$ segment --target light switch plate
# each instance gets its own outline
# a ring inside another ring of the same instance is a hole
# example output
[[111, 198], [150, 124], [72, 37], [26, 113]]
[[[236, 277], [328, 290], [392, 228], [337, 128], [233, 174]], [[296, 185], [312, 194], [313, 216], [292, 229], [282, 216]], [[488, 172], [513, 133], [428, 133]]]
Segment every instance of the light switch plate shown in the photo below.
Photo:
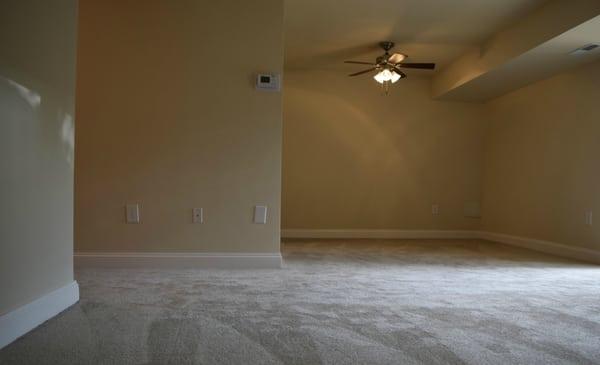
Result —
[[432, 203], [431, 210], [432, 215], [438, 215], [439, 213], [439, 205], [437, 204], [433, 204]]
[[254, 223], [259, 224], [266, 224], [267, 216], [267, 206], [255, 206], [254, 211]]
[[140, 221], [139, 204], [127, 204], [126, 207], [126, 222], [130, 224], [136, 224], [140, 223]]

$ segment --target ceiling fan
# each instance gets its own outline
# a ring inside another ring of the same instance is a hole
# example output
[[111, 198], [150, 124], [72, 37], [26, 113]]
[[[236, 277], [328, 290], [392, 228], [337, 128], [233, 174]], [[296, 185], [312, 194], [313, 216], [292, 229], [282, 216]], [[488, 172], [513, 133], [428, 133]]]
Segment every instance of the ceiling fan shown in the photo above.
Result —
[[394, 42], [386, 41], [379, 44], [385, 52], [382, 56], [377, 57], [375, 63], [358, 61], [344, 61], [345, 63], [371, 65], [371, 68], [348, 75], [351, 76], [356, 76], [374, 71], [378, 71], [373, 78], [382, 85], [387, 95], [390, 84], [398, 81], [400, 79], [408, 76], [399, 69], [402, 68], [427, 69], [431, 70], [435, 69], [435, 63], [410, 63], [402, 62], [409, 56], [399, 53], [390, 54], [389, 52], [394, 46]]

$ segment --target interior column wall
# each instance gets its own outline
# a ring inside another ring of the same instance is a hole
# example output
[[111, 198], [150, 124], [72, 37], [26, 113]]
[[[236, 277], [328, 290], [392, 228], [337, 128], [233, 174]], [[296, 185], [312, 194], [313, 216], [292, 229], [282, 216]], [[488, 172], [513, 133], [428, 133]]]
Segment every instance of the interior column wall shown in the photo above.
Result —
[[3, 0], [0, 4], [0, 263], [0, 315], [13, 310], [73, 281], [73, 221], [74, 101], [77, 0]]

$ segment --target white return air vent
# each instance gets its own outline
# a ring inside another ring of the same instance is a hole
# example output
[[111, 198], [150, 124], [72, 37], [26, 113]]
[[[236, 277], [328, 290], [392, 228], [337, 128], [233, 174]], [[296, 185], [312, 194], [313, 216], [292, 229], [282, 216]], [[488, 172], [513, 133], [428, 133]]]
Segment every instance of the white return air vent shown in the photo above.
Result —
[[586, 54], [593, 51], [597, 50], [600, 46], [600, 45], [596, 44], [588, 44], [586, 45], [576, 49], [569, 53], [571, 55], [581, 55]]

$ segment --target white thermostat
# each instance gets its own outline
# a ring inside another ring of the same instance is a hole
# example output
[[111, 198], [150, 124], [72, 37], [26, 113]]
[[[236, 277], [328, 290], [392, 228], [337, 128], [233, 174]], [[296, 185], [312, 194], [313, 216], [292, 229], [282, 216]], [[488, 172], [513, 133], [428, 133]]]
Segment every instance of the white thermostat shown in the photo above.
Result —
[[260, 90], [279, 91], [280, 89], [280, 84], [279, 75], [273, 74], [257, 74], [256, 88]]

